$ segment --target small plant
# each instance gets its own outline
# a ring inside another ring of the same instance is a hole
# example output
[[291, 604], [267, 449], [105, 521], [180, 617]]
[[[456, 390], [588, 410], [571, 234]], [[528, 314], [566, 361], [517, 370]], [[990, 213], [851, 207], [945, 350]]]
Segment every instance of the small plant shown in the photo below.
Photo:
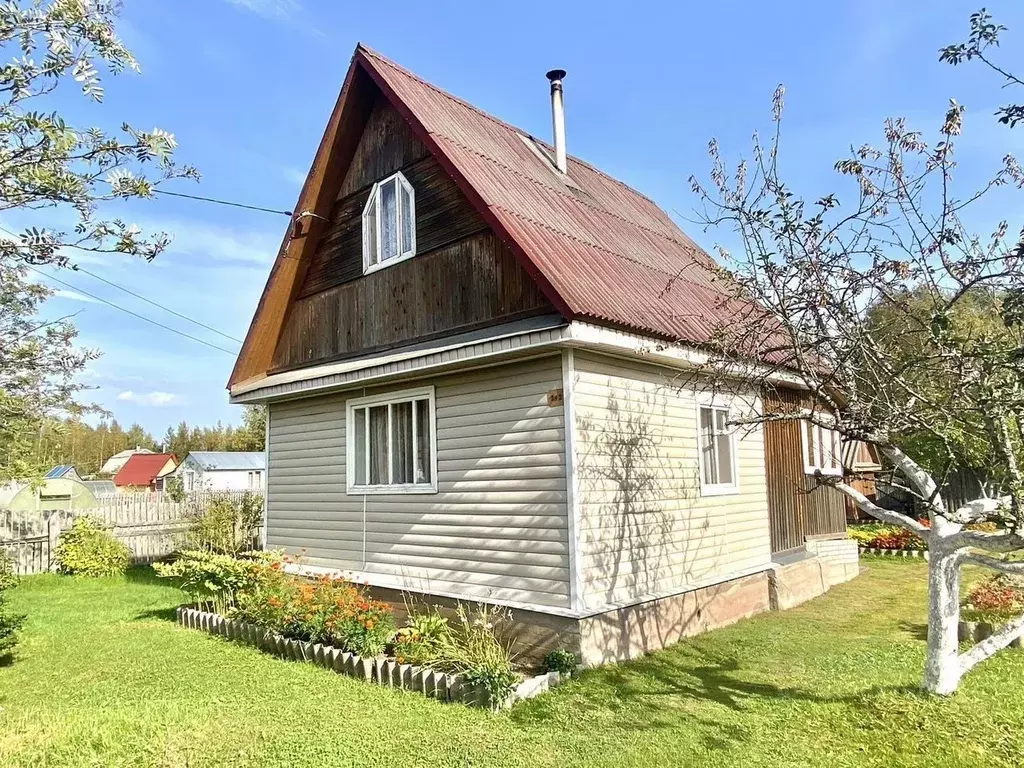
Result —
[[397, 662], [421, 665], [429, 664], [443, 658], [446, 652], [452, 646], [452, 634], [448, 619], [435, 608], [431, 608], [419, 613], [410, 613], [406, 626], [399, 630], [395, 642], [395, 654]]
[[1001, 574], [990, 577], [973, 588], [969, 593], [962, 615], [965, 620], [998, 623], [1017, 617], [1024, 612], [1024, 587], [1007, 576]]
[[576, 655], [570, 651], [563, 649], [558, 649], [550, 652], [545, 656], [545, 663], [546, 667], [549, 672], [557, 672], [563, 674], [570, 674], [576, 669], [578, 662]]
[[184, 501], [186, 494], [183, 477], [177, 476], [173, 476], [166, 479], [164, 485], [164, 492], [173, 502], [178, 503]]
[[17, 586], [20, 580], [14, 570], [14, 562], [7, 552], [0, 550], [0, 592]]
[[493, 665], [482, 664], [470, 667], [464, 671], [464, 677], [469, 683], [482, 686], [487, 693], [489, 706], [493, 709], [500, 707], [515, 690], [520, 678], [511, 668], [500, 665]]
[[205, 508], [192, 517], [184, 539], [182, 549], [195, 551], [199, 550], [228, 555], [237, 555], [253, 549], [262, 520], [263, 499], [261, 495], [246, 492], [239, 499], [228, 494], [219, 494], [212, 497]]
[[514, 670], [514, 656], [511, 639], [506, 639], [506, 629], [512, 618], [511, 612], [495, 606], [479, 605], [471, 609], [460, 603], [456, 609], [456, 619], [451, 641], [445, 648], [442, 656], [435, 665], [439, 668], [463, 673], [470, 682], [480, 684], [487, 690], [491, 707], [496, 707], [505, 701], [515, 688], [520, 676]]
[[74, 521], [70, 530], [62, 534], [55, 552], [59, 570], [64, 574], [98, 577], [123, 574], [131, 563], [131, 553], [127, 546], [118, 540], [97, 521], [88, 517], [78, 517]]

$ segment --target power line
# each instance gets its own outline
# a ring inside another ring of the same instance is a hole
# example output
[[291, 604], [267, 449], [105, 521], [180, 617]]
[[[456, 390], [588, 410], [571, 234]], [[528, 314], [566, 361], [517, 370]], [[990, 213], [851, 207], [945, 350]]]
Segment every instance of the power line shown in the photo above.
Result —
[[169, 191], [160, 189], [155, 189], [154, 193], [184, 198], [193, 200], [213, 203], [228, 206], [292, 217], [293, 212], [266, 208], [201, 196]]
[[217, 350], [235, 356], [237, 352], [223, 348], [200, 338], [181, 331], [130, 310], [60, 279], [29, 264], [25, 264], [29, 269], [83, 295], [158, 327]]
[[[215, 333], [231, 341], [242, 345], [243, 341], [169, 308], [127, 288], [94, 273], [77, 264], [72, 264], [70, 269], [84, 273], [96, 279], [150, 304], [160, 309], [187, 321], [197, 326]], [[7, 229], [0, 226], [0, 230], [13, 237], [20, 237]]]
[[233, 337], [217, 329], [196, 320], [158, 303], [146, 297], [120, 285], [102, 277], [78, 265], [72, 264], [71, 269], [75, 271], [81, 272], [137, 298], [173, 315], [219, 335], [231, 341], [241, 344], [242, 340]]

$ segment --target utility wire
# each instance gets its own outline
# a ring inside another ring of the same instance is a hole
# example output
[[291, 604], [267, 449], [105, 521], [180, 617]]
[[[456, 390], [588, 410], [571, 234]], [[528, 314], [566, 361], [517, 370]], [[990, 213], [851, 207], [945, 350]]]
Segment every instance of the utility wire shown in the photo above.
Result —
[[284, 211], [239, 203], [212, 198], [158, 189], [153, 191], [158, 194], [179, 197], [199, 201], [207, 202], [251, 210], [287, 216], [291, 217], [294, 214], [290, 211]]
[[[75, 271], [81, 272], [90, 276], [173, 315], [219, 335], [231, 341], [242, 344], [242, 340], [236, 338], [158, 303], [142, 295], [92, 272], [77, 264], [72, 264], [70, 268]], [[0, 227], [0, 230], [13, 237], [20, 237], [6, 228]]]
[[72, 290], [153, 325], [204, 345], [233, 356], [237, 354], [237, 352], [224, 348], [166, 325], [121, 306], [60, 279], [29, 264], [25, 264], [29, 269]]
[[233, 337], [219, 330], [189, 317], [154, 301], [142, 295], [102, 277], [78, 265], [72, 264], [71, 269], [88, 275], [141, 300], [173, 315], [219, 335], [231, 341], [241, 344], [242, 340]]

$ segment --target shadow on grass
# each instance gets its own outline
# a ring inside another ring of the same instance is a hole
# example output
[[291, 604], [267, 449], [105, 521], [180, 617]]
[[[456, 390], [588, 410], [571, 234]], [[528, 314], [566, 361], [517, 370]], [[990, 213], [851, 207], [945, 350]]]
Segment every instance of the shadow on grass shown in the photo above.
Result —
[[899, 622], [898, 626], [900, 630], [916, 640], [927, 642], [928, 636], [928, 627], [926, 623], [904, 621]]
[[138, 621], [158, 620], [167, 621], [173, 623], [177, 623], [177, 606], [173, 607], [152, 609], [140, 613], [135, 616], [133, 620]]
[[717, 657], [693, 644], [684, 649], [677, 647], [673, 652], [645, 657], [622, 665], [588, 671], [564, 688], [520, 706], [512, 712], [512, 719], [523, 724], [533, 724], [565, 719], [567, 702], [573, 711], [611, 712], [615, 717], [600, 720], [627, 731], [688, 727], [700, 729], [707, 748], [722, 749], [749, 740], [744, 726], [721, 722], [707, 706], [710, 701], [737, 713], [791, 703], [845, 704], [859, 710], [868, 711], [877, 695], [891, 693], [922, 695], [915, 685], [874, 686], [843, 695], [830, 695], [803, 689], [744, 679], [754, 669], [753, 664], [743, 668], [735, 657]]
[[149, 564], [137, 564], [130, 567], [125, 574], [125, 579], [131, 583], [150, 586], [169, 586], [168, 581], [160, 578]]

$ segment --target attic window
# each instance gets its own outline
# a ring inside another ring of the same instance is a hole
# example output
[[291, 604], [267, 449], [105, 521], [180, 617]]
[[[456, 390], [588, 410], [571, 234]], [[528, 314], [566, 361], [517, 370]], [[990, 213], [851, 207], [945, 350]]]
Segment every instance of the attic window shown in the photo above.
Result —
[[399, 172], [375, 184], [372, 189], [362, 215], [364, 275], [415, 255], [415, 194], [413, 188], [403, 174]]

